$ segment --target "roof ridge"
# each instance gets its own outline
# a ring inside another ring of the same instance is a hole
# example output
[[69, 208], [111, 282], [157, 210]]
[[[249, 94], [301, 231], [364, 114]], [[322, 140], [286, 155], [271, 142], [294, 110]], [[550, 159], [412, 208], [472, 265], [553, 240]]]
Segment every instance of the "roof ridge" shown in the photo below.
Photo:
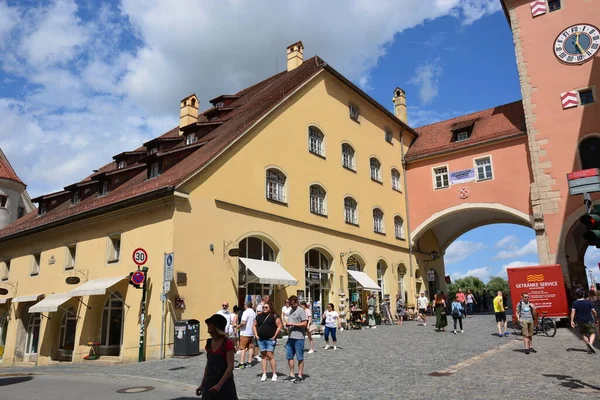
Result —
[[448, 119], [443, 120], [425, 125], [423, 125], [414, 129], [418, 130], [438, 124], [443, 123], [449, 123], [452, 121], [463, 118], [472, 116], [494, 109], [511, 105], [521, 102], [522, 104], [522, 99], [515, 101], [495, 106], [484, 109], [459, 116], [458, 116]]
[[0, 178], [4, 178], [26, 185], [18, 176], [2, 149], [0, 147]]

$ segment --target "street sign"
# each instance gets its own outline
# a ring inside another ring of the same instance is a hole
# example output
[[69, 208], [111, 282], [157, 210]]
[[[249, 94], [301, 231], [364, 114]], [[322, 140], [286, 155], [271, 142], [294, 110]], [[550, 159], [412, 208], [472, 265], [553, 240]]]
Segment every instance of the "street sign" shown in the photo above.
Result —
[[600, 183], [600, 176], [591, 176], [593, 177], [579, 178], [581, 179], [569, 180], [568, 182], [569, 188], [580, 186], [588, 185], [598, 183]]
[[567, 174], [567, 178], [568, 180], [572, 180], [589, 177], [596, 176], [600, 175], [600, 172], [598, 168], [592, 168], [590, 169], [589, 169], [577, 171], [572, 172]]
[[76, 276], [70, 276], [65, 279], [66, 284], [67, 284], [71, 285], [80, 283], [80, 278]]
[[169, 282], [173, 279], [174, 257], [174, 253], [167, 253], [169, 254], [165, 254], [164, 265], [164, 279], [163, 277], [164, 282]]
[[139, 266], [143, 265], [147, 262], [148, 258], [148, 255], [146, 251], [142, 248], [139, 248], [135, 249], [132, 256], [134, 263], [138, 265]]
[[593, 184], [569, 188], [569, 195], [575, 195], [585, 193], [589, 193], [596, 192], [600, 191], [600, 183], [597, 183]]
[[131, 277], [131, 281], [136, 285], [141, 285], [144, 281], [144, 273], [141, 271], [135, 271]]
[[164, 292], [168, 292], [170, 291], [170, 287], [171, 281], [166, 281], [162, 284], [164, 284], [164, 288], [163, 286]]

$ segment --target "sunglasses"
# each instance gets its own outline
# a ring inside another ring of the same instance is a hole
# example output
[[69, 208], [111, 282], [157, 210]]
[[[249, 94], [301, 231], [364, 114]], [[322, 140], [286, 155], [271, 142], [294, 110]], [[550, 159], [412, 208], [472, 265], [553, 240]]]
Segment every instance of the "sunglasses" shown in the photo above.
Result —
[[223, 304], [222, 307], [229, 307], [229, 305], [227, 304]]

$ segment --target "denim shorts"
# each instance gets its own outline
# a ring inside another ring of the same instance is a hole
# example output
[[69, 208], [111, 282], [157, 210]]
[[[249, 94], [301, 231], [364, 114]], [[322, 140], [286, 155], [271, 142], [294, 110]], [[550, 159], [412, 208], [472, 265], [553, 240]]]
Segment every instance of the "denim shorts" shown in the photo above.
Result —
[[261, 352], [274, 352], [275, 346], [277, 341], [276, 340], [264, 339], [258, 339], [258, 345], [260, 349]]
[[302, 361], [304, 357], [304, 347], [305, 339], [288, 339], [285, 346], [286, 350], [286, 360], [292, 360], [296, 356], [297, 361]]

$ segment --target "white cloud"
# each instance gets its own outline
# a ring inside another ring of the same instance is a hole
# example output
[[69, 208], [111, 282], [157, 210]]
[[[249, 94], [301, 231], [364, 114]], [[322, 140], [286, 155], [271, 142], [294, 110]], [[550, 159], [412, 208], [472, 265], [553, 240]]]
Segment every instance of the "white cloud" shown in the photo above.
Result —
[[427, 109], [417, 106], [408, 106], [408, 112], [409, 122], [412, 127], [419, 127], [454, 118], [460, 116], [467, 115], [474, 112], [473, 110], [460, 111], [446, 112], [438, 112], [433, 110]]
[[451, 264], [456, 263], [463, 260], [467, 258], [471, 255], [487, 247], [484, 243], [468, 241], [460, 240], [455, 240], [446, 250], [444, 256], [444, 264]]
[[531, 239], [528, 243], [521, 247], [516, 247], [507, 249], [498, 251], [498, 252], [494, 258], [498, 260], [515, 258], [524, 256], [537, 254], [537, 244], [536, 239]]
[[519, 239], [516, 235], [508, 235], [497, 242], [495, 246], [496, 248], [505, 249], [514, 249], [517, 247]]
[[[600, 260], [600, 249], [590, 245], [586, 251], [584, 258], [584, 264], [588, 269], [592, 271], [597, 283], [600, 283], [600, 270], [599, 266]], [[589, 281], [589, 276], [588, 279]]]
[[493, 0], [463, 0], [463, 10], [464, 17], [463, 22], [462, 20], [463, 25], [469, 25], [481, 18], [487, 15], [489, 15], [501, 10], [501, 2]]
[[483, 282], [487, 282], [491, 276], [492, 270], [490, 267], [483, 267], [471, 269], [465, 272], [466, 273], [457, 272], [450, 274], [453, 281], [469, 276], [480, 278]]
[[410, 83], [419, 86], [419, 95], [420, 99], [423, 104], [429, 104], [433, 99], [437, 97], [439, 88], [439, 81], [442, 71], [439, 59], [423, 64], [417, 67], [414, 75], [409, 82]]
[[535, 266], [540, 264], [538, 262], [518, 261], [513, 261], [500, 267], [500, 271], [499, 276], [504, 277], [502, 278], [507, 279], [507, 269], [510, 268], [517, 268], [529, 266]]
[[[306, 47], [305, 58], [317, 54], [347, 77], [365, 88], [369, 87], [371, 72], [400, 32], [440, 17], [451, 15], [468, 24], [488, 13], [474, 13], [473, 0], [404, 0], [400, 6], [396, 0], [381, 0], [376, 4], [362, 0], [325, 2], [314, 0], [293, 3], [270, 0], [259, 2], [243, 2], [232, 0], [217, 2], [186, 2], [174, 8], [172, 1], [123, 0], [120, 6], [63, 0], [35, 3], [34, 7], [26, 8], [23, 3], [0, 0], [0, 67], [4, 73], [3, 84], [18, 79], [20, 88], [0, 94], [1, 145], [22, 179], [28, 184], [32, 196], [59, 189], [88, 175], [92, 170], [111, 160], [112, 155], [137, 147], [146, 140], [178, 124], [178, 100], [195, 91], [206, 109], [208, 99], [237, 91], [271, 75], [285, 68], [285, 47], [300, 39]], [[390, 89], [402, 83], [390, 82]]]

